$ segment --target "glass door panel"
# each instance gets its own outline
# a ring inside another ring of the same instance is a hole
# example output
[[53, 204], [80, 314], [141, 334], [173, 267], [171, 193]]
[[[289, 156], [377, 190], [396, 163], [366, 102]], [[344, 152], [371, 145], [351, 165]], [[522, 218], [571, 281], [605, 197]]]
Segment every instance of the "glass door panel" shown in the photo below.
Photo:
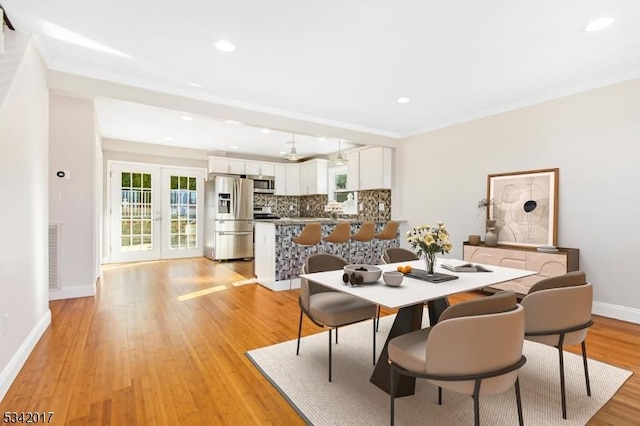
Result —
[[157, 259], [160, 253], [159, 240], [154, 234], [159, 226], [159, 197], [155, 194], [158, 174], [157, 168], [136, 165], [113, 164], [110, 170], [111, 200], [111, 245], [111, 260], [117, 262], [139, 261]]
[[204, 173], [195, 170], [185, 169], [174, 169], [164, 168], [162, 172], [163, 176], [163, 187], [168, 193], [167, 201], [162, 210], [168, 212], [166, 228], [167, 234], [163, 235], [162, 258], [169, 258], [203, 256], [202, 234], [204, 207]]

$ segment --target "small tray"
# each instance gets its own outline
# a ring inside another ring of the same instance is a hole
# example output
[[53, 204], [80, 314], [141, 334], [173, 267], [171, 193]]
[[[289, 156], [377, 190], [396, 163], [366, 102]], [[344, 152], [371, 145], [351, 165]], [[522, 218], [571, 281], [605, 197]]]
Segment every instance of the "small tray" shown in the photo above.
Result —
[[440, 283], [457, 279], [460, 277], [448, 274], [440, 273], [435, 273], [432, 275], [428, 275], [425, 270], [417, 269], [413, 269], [410, 273], [406, 273], [405, 276], [429, 282], [436, 283]]

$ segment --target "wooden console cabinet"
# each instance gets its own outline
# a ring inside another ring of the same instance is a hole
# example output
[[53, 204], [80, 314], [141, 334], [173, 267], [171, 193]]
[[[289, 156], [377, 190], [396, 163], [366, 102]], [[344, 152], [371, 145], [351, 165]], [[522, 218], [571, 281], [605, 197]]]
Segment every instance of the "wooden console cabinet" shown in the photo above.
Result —
[[467, 261], [477, 263], [537, 271], [538, 274], [494, 285], [486, 290], [512, 290], [520, 295], [526, 295], [533, 284], [545, 278], [561, 275], [567, 272], [579, 270], [579, 249], [571, 248], [558, 248], [558, 252], [553, 253], [539, 252], [535, 248], [508, 246], [487, 247], [483, 245], [473, 246], [464, 241], [463, 246], [463, 258]]

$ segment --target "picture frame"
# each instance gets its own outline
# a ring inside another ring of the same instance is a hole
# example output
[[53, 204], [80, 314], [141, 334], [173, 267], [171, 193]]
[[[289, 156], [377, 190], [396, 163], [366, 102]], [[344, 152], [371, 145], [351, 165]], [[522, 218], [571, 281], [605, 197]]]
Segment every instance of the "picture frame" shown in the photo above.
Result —
[[504, 173], [489, 174], [487, 180], [487, 200], [489, 201], [487, 211], [487, 220], [495, 220], [495, 232], [498, 236], [497, 244], [534, 247], [545, 246], [556, 246], [557, 240], [558, 188], [559, 168], [554, 168]]

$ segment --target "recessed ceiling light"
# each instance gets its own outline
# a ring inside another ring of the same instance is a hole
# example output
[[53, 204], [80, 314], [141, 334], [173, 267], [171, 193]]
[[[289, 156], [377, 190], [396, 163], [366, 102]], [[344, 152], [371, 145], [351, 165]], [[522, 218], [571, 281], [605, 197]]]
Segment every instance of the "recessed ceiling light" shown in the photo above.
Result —
[[185, 115], [180, 117], [182, 118], [181, 119], [186, 121], [190, 121], [193, 120], [193, 117]]
[[165, 136], [167, 137], [164, 137], [164, 140], [168, 141], [172, 141], [173, 139], [173, 138], [169, 136]]
[[199, 88], [203, 88], [204, 86], [201, 85], [196, 83], [190, 82], [187, 83], [187, 84], [193, 87]]
[[319, 137], [318, 140], [321, 141], [326, 141], [326, 138], [324, 137]]
[[260, 130], [262, 131], [261, 132], [265, 134], [267, 134], [271, 132], [270, 129], [264, 128]]
[[280, 151], [279, 154], [283, 155], [287, 153], [286, 151]]
[[244, 123], [234, 120], [225, 120], [226, 123], [234, 125], [241, 125]]
[[236, 46], [232, 43], [226, 40], [218, 40], [214, 45], [217, 49], [223, 52], [228, 53], [233, 52], [236, 50]]
[[234, 150], [238, 149], [238, 146], [234, 145], [232, 145], [231, 144], [230, 149], [234, 149]]
[[592, 32], [601, 30], [609, 26], [614, 22], [614, 18], [610, 17], [601, 17], [592, 21], [584, 27], [584, 31], [588, 32]]
[[401, 97], [397, 99], [397, 103], [404, 104], [410, 102], [411, 99], [407, 97]]

